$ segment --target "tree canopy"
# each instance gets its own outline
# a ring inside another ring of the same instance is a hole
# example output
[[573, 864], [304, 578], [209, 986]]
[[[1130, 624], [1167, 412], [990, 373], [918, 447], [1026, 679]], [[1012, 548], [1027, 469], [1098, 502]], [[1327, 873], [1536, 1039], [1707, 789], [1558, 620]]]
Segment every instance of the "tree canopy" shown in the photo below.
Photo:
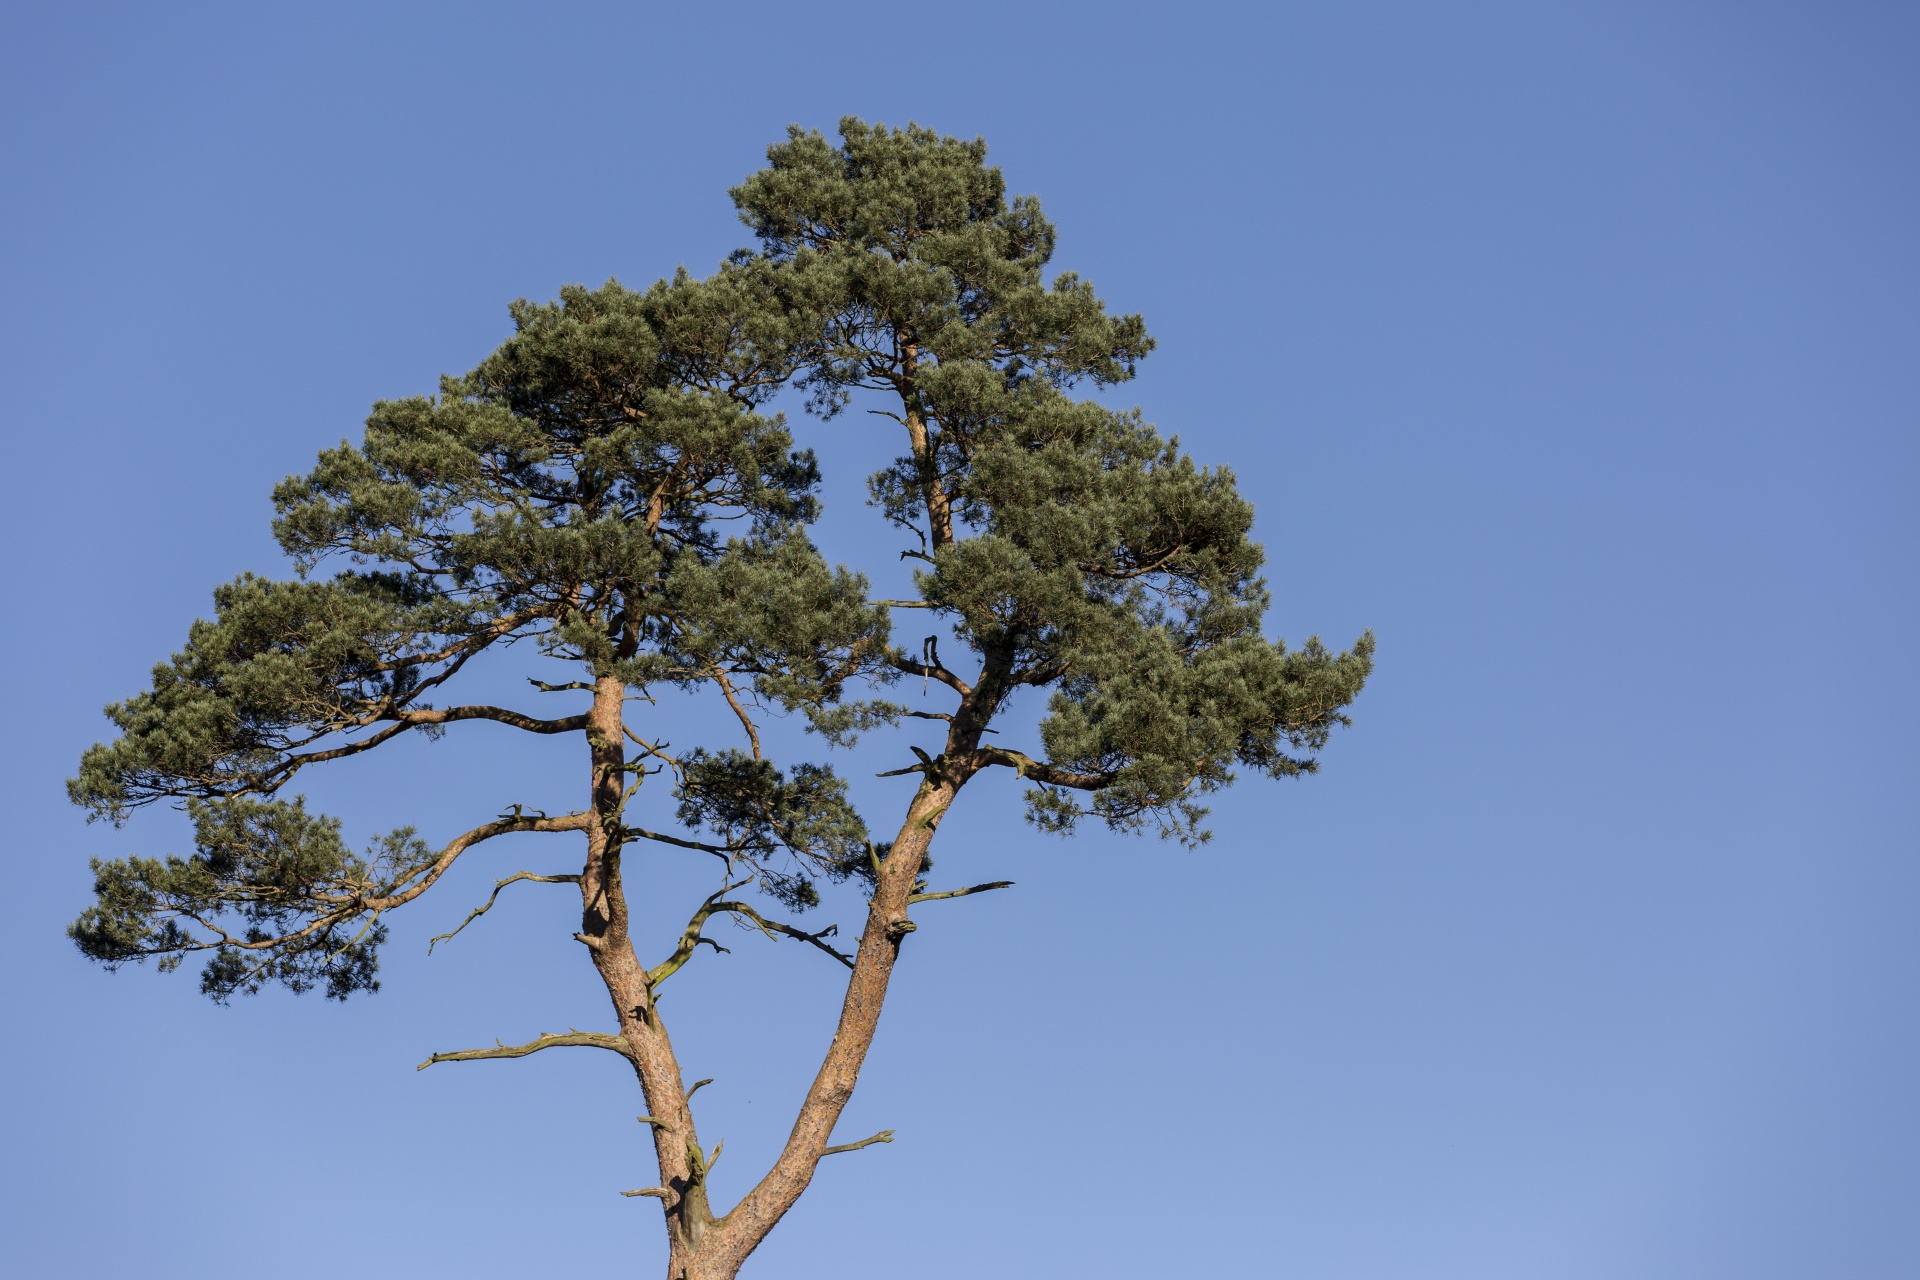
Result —
[[[983, 144], [847, 120], [836, 141], [796, 128], [731, 195], [756, 240], [703, 279], [682, 272], [647, 289], [566, 287], [552, 304], [514, 303], [514, 335], [466, 376], [443, 378], [437, 394], [376, 404], [359, 443], [345, 442], [275, 490], [275, 532], [297, 576], [229, 582], [146, 690], [107, 709], [119, 736], [86, 752], [70, 792], [92, 816], [119, 822], [154, 801], [183, 804], [195, 824], [192, 855], [96, 862], [97, 899], [71, 929], [82, 951], [108, 965], [205, 953], [202, 988], [217, 1000], [277, 982], [338, 997], [376, 988], [385, 914], [421, 896], [465, 853], [508, 833], [576, 833], [578, 874], [512, 877], [578, 885], [582, 942], [607, 988], [618, 1029], [432, 1058], [508, 1057], [571, 1044], [627, 1057], [645, 1094], [662, 1183], [630, 1194], [657, 1197], [667, 1218], [671, 1277], [732, 1276], [834, 1151], [833, 1126], [851, 1094], [917, 902], [1005, 885], [931, 892], [923, 876], [938, 825], [972, 777], [999, 766], [1024, 778], [1031, 821], [1059, 833], [1089, 819], [1195, 843], [1206, 840], [1204, 798], [1246, 769], [1278, 778], [1308, 772], [1370, 671], [1371, 636], [1342, 652], [1266, 639], [1263, 555], [1230, 471], [1200, 466], [1138, 415], [1078, 394], [1126, 381], [1153, 346], [1140, 316], [1114, 314], [1071, 272], [1045, 278], [1056, 235], [1033, 196], [1010, 197]], [[737, 1206], [714, 1213], [687, 1089], [653, 998], [724, 912], [831, 954], [852, 971], [838, 1031], [779, 1159]], [[441, 845], [401, 828], [354, 852], [337, 822], [286, 793], [304, 769], [476, 719], [579, 743], [586, 804], [554, 817], [501, 797], [475, 798], [488, 819]], [[819, 513], [819, 467], [769, 403], [791, 387], [825, 423], [857, 404], [894, 420], [901, 448], [869, 478], [870, 502], [898, 538], [878, 555], [914, 561], [914, 599], [874, 601], [862, 572], [826, 563], [807, 533]], [[876, 839], [829, 762], [772, 759], [760, 726], [767, 713], [803, 716], [828, 747], [917, 718], [944, 726], [943, 748], [894, 773], [919, 778], [891, 839]], [[663, 963], [643, 967], [629, 935], [621, 850], [649, 840], [714, 855], [719, 880]], [[867, 920], [853, 954], [732, 894], [753, 885], [771, 912], [804, 913], [820, 879], [856, 880], [868, 895]], [[522, 653], [531, 687], [582, 709], [565, 714], [456, 701], [466, 664], [492, 648]], [[669, 687], [712, 699], [711, 739], [673, 750], [648, 729], [647, 700]], [[667, 775], [680, 831], [635, 826], [627, 803], [649, 776]], [[902, 677], [946, 689], [945, 711], [911, 707], [885, 696]], [[1047, 691], [1045, 716], [1024, 726], [1002, 714], [1020, 688]]]

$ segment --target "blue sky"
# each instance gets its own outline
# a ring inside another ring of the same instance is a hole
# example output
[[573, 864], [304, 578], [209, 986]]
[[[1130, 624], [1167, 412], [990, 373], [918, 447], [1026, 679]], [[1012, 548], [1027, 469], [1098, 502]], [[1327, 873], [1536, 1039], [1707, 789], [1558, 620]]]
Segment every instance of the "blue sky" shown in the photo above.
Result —
[[[1014, 191], [1037, 193], [1061, 230], [1059, 258], [1159, 339], [1138, 380], [1111, 393], [1240, 478], [1269, 552], [1275, 635], [1380, 636], [1378, 671], [1316, 779], [1243, 783], [1216, 804], [1216, 842], [1198, 854], [1092, 831], [1062, 844], [1022, 827], [1012, 787], [970, 789], [935, 853], [954, 882], [1012, 878], [1014, 891], [927, 906], [843, 1133], [897, 1128], [897, 1142], [831, 1161], [749, 1276], [1450, 1278], [1885, 1277], [1920, 1275], [1920, 942], [1916, 942], [1916, 413], [1920, 406], [1920, 14], [1869, 4], [989, 5], [950, 9], [546, 5], [107, 6], [73, 3], [0, 13], [0, 415], [11, 451], [4, 775], [13, 871], [0, 910], [5, 999], [0, 1248], [22, 1275], [514, 1275], [530, 1267], [656, 1267], [658, 1211], [613, 1193], [648, 1181], [632, 1078], [594, 1053], [413, 1070], [429, 1053], [606, 1020], [558, 899], [529, 888], [428, 960], [424, 948], [521, 863], [475, 864], [395, 920], [381, 994], [343, 1006], [275, 994], [215, 1009], [187, 977], [89, 968], [61, 932], [88, 897], [87, 857], [181, 849], [175, 817], [88, 828], [61, 791], [79, 753], [232, 575], [287, 572], [267, 533], [269, 487], [357, 428], [373, 399], [422, 392], [493, 348], [513, 298], [711, 266], [745, 239], [725, 195], [791, 122], [829, 130], [843, 113], [985, 137]], [[832, 1023], [836, 974], [751, 939], [687, 972], [665, 1009], [728, 1159], [715, 1176], [724, 1199], [772, 1156]], [[433, 836], [523, 797], [569, 802], [573, 762], [481, 730], [308, 786], [359, 837], [407, 821]], [[861, 480], [894, 446], [861, 422], [794, 419], [830, 469], [822, 547], [857, 562], [874, 542]], [[666, 949], [706, 869], [659, 861], [641, 912]], [[877, 781], [861, 789], [878, 826], [902, 799]], [[896, 765], [897, 742], [841, 766]]]

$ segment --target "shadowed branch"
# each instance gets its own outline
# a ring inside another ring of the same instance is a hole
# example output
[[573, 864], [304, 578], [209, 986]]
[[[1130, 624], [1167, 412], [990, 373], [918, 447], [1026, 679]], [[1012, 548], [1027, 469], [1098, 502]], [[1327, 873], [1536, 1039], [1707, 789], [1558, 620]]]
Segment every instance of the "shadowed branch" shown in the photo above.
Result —
[[704, 842], [690, 840], [636, 827], [628, 826], [622, 828], [622, 840], [644, 839], [714, 855], [731, 866], [733, 855], [737, 850]]
[[1049, 763], [1037, 761], [1021, 752], [1001, 747], [989, 746], [977, 749], [974, 754], [983, 764], [1008, 766], [1015, 769], [1019, 776], [1040, 783], [1080, 790], [1100, 790], [1112, 785], [1118, 775], [1106, 772], [1095, 774], [1081, 773], [1063, 769]]

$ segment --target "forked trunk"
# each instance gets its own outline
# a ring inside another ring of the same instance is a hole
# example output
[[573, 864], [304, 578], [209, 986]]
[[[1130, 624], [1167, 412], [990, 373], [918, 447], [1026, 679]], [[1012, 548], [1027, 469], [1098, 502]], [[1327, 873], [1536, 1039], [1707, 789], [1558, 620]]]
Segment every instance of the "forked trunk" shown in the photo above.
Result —
[[648, 976], [631, 947], [620, 863], [624, 778], [623, 686], [611, 677], [597, 681], [589, 737], [593, 758], [593, 826], [589, 831], [589, 856], [581, 882], [583, 913], [581, 934], [614, 1006], [620, 1030], [643, 1091], [660, 1174], [659, 1185], [643, 1193], [661, 1201], [669, 1236], [668, 1280], [733, 1280], [754, 1250], [803, 1193], [828, 1146], [871, 1046], [902, 939], [915, 929], [907, 910], [932, 836], [965, 778], [931, 771], [914, 796], [905, 822], [879, 872], [836, 1032], [784, 1148], [769, 1172], [728, 1214], [715, 1216], [706, 1186], [711, 1157], [699, 1143], [687, 1093], [668, 1034], [655, 1006]]
[[732, 1280], [752, 1252], [804, 1192], [832, 1139], [834, 1127], [853, 1093], [864, 1058], [871, 1047], [902, 939], [915, 928], [906, 911], [931, 837], [963, 781], [957, 777], [929, 777], [916, 794], [899, 835], [881, 867], [836, 1032], [782, 1152], [768, 1173], [724, 1218], [716, 1219], [712, 1233], [683, 1272], [669, 1271], [670, 1280]]

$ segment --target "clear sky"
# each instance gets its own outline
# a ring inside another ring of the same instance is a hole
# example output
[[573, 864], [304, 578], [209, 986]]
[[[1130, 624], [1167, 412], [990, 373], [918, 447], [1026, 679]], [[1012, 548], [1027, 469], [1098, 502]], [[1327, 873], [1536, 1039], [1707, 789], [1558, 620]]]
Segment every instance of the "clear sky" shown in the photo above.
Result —
[[[1037, 193], [1061, 230], [1059, 257], [1160, 340], [1137, 381], [1110, 394], [1239, 476], [1270, 554], [1275, 635], [1380, 636], [1378, 671], [1315, 779], [1242, 783], [1216, 805], [1216, 842], [1198, 854], [1090, 830], [1063, 844], [1021, 826], [1011, 785], [971, 789], [935, 848], [942, 875], [1017, 888], [925, 908], [844, 1134], [897, 1128], [897, 1142], [834, 1159], [747, 1272], [764, 1277], [1298, 1277], [1304, 1280], [1873, 1280], [1920, 1275], [1920, 867], [1916, 867], [1916, 415], [1920, 397], [1920, 11], [1908, 5], [1744, 3], [810, 6], [297, 4], [8, 4], [0, 16], [0, 418], [8, 440], [5, 806], [0, 1256], [20, 1276], [511, 1276], [562, 1268], [656, 1275], [658, 1209], [614, 1194], [649, 1178], [633, 1080], [609, 1054], [413, 1068], [430, 1053], [607, 1021], [559, 898], [531, 886], [430, 959], [424, 953], [525, 851], [494, 854], [394, 919], [381, 994], [342, 1005], [276, 994], [213, 1008], [189, 976], [90, 968], [61, 933], [88, 898], [87, 857], [182, 849], [176, 817], [87, 828], [60, 783], [225, 579], [286, 571], [267, 533], [270, 486], [358, 427], [372, 399], [429, 391], [499, 342], [512, 298], [712, 266], [747, 238], [724, 195], [792, 121], [830, 131], [842, 114], [986, 138], [1013, 191]], [[744, 937], [728, 956], [701, 958], [665, 1005], [689, 1073], [711, 1077], [702, 1129], [729, 1142], [717, 1194], [738, 1195], [776, 1149], [832, 1023], [838, 971]], [[306, 787], [357, 839], [406, 821], [442, 837], [523, 798], [569, 807], [572, 762], [483, 730]], [[895, 446], [853, 417], [794, 425], [832, 469], [822, 547], [852, 561], [873, 544], [860, 478]], [[642, 912], [665, 950], [706, 872], [659, 861]], [[875, 781], [860, 790], [880, 826], [902, 798]], [[900, 763], [899, 743], [841, 765], [862, 774]]]

